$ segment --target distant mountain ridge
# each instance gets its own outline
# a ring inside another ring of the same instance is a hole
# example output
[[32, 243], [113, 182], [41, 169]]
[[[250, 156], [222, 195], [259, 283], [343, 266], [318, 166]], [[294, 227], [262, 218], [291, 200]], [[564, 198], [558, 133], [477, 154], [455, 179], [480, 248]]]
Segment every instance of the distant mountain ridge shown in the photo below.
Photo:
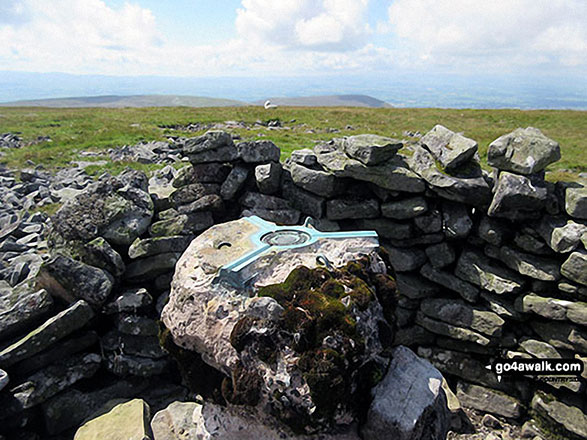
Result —
[[[177, 95], [133, 95], [129, 96], [111, 95], [99, 96], [56, 98], [29, 100], [24, 100], [0, 103], [4, 107], [35, 107], [68, 108], [98, 107], [103, 108], [140, 107], [175, 107], [179, 106], [194, 107], [219, 107], [232, 106], [263, 105], [265, 100], [252, 103], [236, 100], [195, 96]], [[390, 104], [375, 98], [365, 95], [328, 95], [324, 96], [311, 96], [287, 98], [269, 98], [273, 104], [280, 106], [290, 106], [327, 107], [336, 106], [382, 108], [391, 108]]]

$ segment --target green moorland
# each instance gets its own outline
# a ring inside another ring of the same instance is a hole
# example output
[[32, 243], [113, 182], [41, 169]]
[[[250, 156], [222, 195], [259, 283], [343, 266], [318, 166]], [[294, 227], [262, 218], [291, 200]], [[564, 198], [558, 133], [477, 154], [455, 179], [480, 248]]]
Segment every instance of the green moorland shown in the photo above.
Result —
[[[82, 159], [79, 155], [82, 151], [104, 152], [109, 148], [151, 140], [165, 140], [167, 136], [195, 136], [203, 132], [189, 132], [159, 127], [165, 125], [197, 123], [205, 124], [229, 121], [244, 121], [248, 128], [230, 129], [244, 140], [267, 139], [277, 144], [286, 158], [294, 149], [314, 146], [315, 142], [341, 136], [362, 133], [372, 133], [402, 138], [405, 131], [425, 133], [438, 123], [478, 141], [481, 159], [484, 165], [488, 144], [499, 136], [519, 127], [535, 126], [560, 143], [563, 159], [549, 168], [549, 180], [574, 180], [579, 173], [587, 171], [587, 111], [536, 110], [530, 111], [504, 110], [436, 109], [404, 108], [377, 109], [373, 108], [280, 107], [269, 111], [256, 106], [240, 107], [192, 108], [182, 107], [158, 108], [124, 108], [120, 109], [96, 108], [61, 109], [39, 108], [0, 108], [0, 133], [19, 132], [25, 141], [31, 141], [40, 136], [48, 136], [53, 140], [17, 149], [4, 149], [0, 162], [12, 168], [23, 168], [27, 163], [42, 164], [47, 170], [69, 165], [71, 160], [81, 159], [91, 161], [109, 159], [107, 155]], [[107, 170], [115, 173], [128, 165], [148, 171], [159, 166], [121, 163], [89, 166], [88, 172], [97, 173]], [[261, 126], [252, 126], [257, 121], [265, 121], [279, 119], [287, 129], [271, 129]]]

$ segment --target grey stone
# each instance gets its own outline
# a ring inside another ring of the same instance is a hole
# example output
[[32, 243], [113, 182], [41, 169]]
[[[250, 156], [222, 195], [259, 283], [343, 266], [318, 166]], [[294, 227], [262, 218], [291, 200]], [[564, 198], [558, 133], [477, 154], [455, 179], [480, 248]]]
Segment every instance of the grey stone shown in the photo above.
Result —
[[379, 217], [379, 204], [377, 200], [373, 199], [356, 200], [348, 199], [331, 199], [326, 202], [326, 217], [331, 220], [354, 219], [364, 219]]
[[65, 203], [52, 218], [54, 230], [66, 240], [77, 240], [88, 241], [100, 236], [112, 243], [118, 245], [128, 245], [147, 230], [152, 218], [154, 206], [149, 194], [139, 188], [132, 187], [124, 183], [123, 179], [108, 176], [83, 190], [80, 194]]
[[466, 300], [470, 302], [475, 302], [479, 295], [479, 290], [472, 285], [456, 277], [450, 273], [441, 271], [434, 268], [431, 264], [426, 263], [419, 272], [427, 279], [458, 293]]
[[548, 192], [544, 182], [535, 178], [518, 175], [507, 172], [501, 172], [498, 178], [494, 196], [488, 211], [488, 216], [507, 218], [511, 220], [523, 220], [529, 218], [535, 218], [538, 214], [540, 210], [544, 208], [548, 196]]
[[62, 299], [70, 303], [80, 299], [84, 300], [94, 307], [99, 307], [106, 301], [113, 287], [113, 279], [108, 273], [101, 269], [82, 263], [61, 255], [57, 255], [44, 263], [40, 270], [36, 280], [38, 286], [45, 289], [54, 296]]
[[133, 242], [128, 250], [128, 254], [131, 259], [152, 256], [157, 254], [173, 252], [174, 253], [181, 253], [187, 248], [192, 240], [192, 237], [188, 236], [169, 236], [165, 237], [138, 239]]
[[453, 169], [471, 160], [477, 151], [477, 142], [454, 132], [441, 125], [437, 125], [421, 138], [421, 143], [431, 152], [435, 159], [439, 161], [442, 167], [446, 169]]
[[323, 197], [331, 197], [340, 193], [343, 188], [341, 180], [331, 173], [324, 171], [310, 169], [296, 163], [293, 163], [290, 168], [291, 176], [294, 183], [305, 190]]
[[450, 203], [443, 203], [443, 229], [445, 236], [449, 239], [461, 239], [466, 237], [470, 234], [473, 224], [466, 207], [462, 204]]
[[124, 275], [124, 279], [132, 282], [145, 281], [153, 279], [159, 275], [175, 268], [175, 265], [182, 254], [178, 252], [170, 252], [168, 253], [162, 253], [144, 258], [138, 259], [128, 265], [127, 269]]
[[108, 353], [105, 359], [105, 365], [107, 370], [113, 374], [120, 377], [135, 376], [146, 378], [160, 375], [168, 369], [169, 365], [169, 359], [152, 359], [143, 357], [124, 354]]
[[477, 233], [480, 238], [489, 243], [496, 246], [501, 246], [509, 237], [511, 235], [508, 228], [502, 220], [492, 218], [483, 216], [480, 221]]
[[167, 354], [161, 347], [156, 336], [142, 336], [130, 335], [112, 330], [102, 337], [101, 341], [103, 350], [110, 352], [115, 352], [133, 356], [137, 356], [154, 359], [166, 358]]
[[438, 209], [428, 213], [417, 217], [414, 220], [416, 227], [420, 230], [425, 233], [436, 233], [442, 231], [442, 217]]
[[425, 180], [440, 197], [457, 202], [465, 203], [475, 206], [483, 206], [491, 199], [491, 194], [490, 189], [482, 174], [481, 169], [477, 163], [469, 162], [463, 167], [457, 169], [451, 170], [451, 175], [438, 168], [434, 159], [430, 153], [425, 149], [416, 145], [414, 148], [414, 154], [410, 159], [411, 169], [413, 170]]
[[375, 219], [360, 219], [357, 223], [358, 227], [363, 230], [375, 230], [378, 234], [380, 236], [386, 239], [400, 240], [405, 239], [410, 239], [413, 235], [413, 228], [411, 224], [407, 223], [400, 223], [382, 218]]
[[155, 222], [150, 226], [149, 231], [152, 237], [172, 236], [181, 235], [194, 235], [208, 228], [214, 224], [213, 216], [210, 212], [197, 212], [199, 213], [182, 214], [170, 219]]
[[544, 216], [538, 227], [538, 231], [548, 246], [557, 253], [566, 253], [575, 250], [581, 242], [581, 238], [587, 231], [587, 226], [575, 222], [562, 217], [558, 217]]
[[479, 361], [461, 352], [450, 350], [435, 348], [420, 347], [417, 351], [418, 355], [428, 360], [443, 373], [453, 375], [461, 378], [469, 382], [500, 390], [507, 390], [512, 387], [504, 381], [500, 382], [498, 381], [495, 373], [485, 368], [486, 364]]
[[153, 434], [154, 440], [173, 440], [196, 439], [198, 434], [198, 426], [192, 420], [194, 413], [200, 405], [194, 402], [173, 402], [165, 409], [156, 413], [151, 422], [151, 427]]
[[279, 197], [258, 193], [250, 192], [246, 192], [240, 199], [239, 201], [242, 206], [246, 208], [258, 208], [270, 210], [284, 210], [291, 209], [289, 201], [285, 199]]
[[553, 320], [568, 320], [581, 325], [587, 325], [587, 303], [583, 302], [575, 302], [553, 298], [543, 297], [532, 293], [528, 293], [518, 298], [516, 302], [517, 307], [521, 312], [528, 313], [532, 312], [543, 317]]
[[153, 298], [145, 288], [136, 288], [132, 289], [125, 289], [115, 300], [103, 307], [103, 312], [107, 314], [118, 313], [134, 313], [141, 309], [147, 307], [153, 303]]
[[534, 254], [539, 255], [548, 255], [552, 253], [551, 249], [546, 244], [541, 238], [537, 237], [537, 233], [529, 231], [529, 228], [525, 228], [525, 231], [516, 233], [514, 240], [515, 245], [524, 251]]
[[462, 405], [466, 407], [512, 419], [517, 419], [522, 415], [523, 407], [519, 400], [504, 393], [489, 388], [463, 382], [459, 382], [457, 386], [457, 397]]
[[455, 273], [459, 278], [472, 283], [480, 287], [485, 290], [499, 294], [514, 293], [520, 291], [524, 284], [524, 279], [518, 274], [490, 260], [478, 251], [471, 249], [467, 249], [460, 255], [456, 268]]
[[448, 408], [447, 399], [442, 387], [443, 378], [439, 371], [428, 362], [415, 355], [410, 349], [400, 346], [393, 351], [392, 360], [389, 370], [383, 380], [373, 390], [373, 400], [369, 409], [366, 422], [361, 431], [363, 438], [391, 438], [399, 440], [414, 440], [421, 439], [440, 440], [445, 438], [449, 429], [450, 412]]
[[428, 298], [439, 293], [440, 289], [439, 286], [416, 274], [397, 273], [396, 277], [397, 285], [397, 290], [400, 295], [404, 295], [413, 299]]
[[178, 188], [196, 183], [222, 183], [228, 175], [231, 169], [230, 165], [223, 163], [208, 163], [202, 164], [191, 165], [181, 168], [174, 179], [171, 185], [175, 188]]
[[425, 249], [425, 252], [430, 262], [435, 268], [440, 269], [447, 266], [451, 264], [455, 261], [456, 257], [455, 251], [451, 245], [445, 242], [441, 243], [430, 246]]
[[255, 179], [258, 190], [262, 193], [267, 194], [273, 194], [279, 191], [282, 169], [281, 164], [274, 162], [266, 164], [255, 166]]
[[457, 340], [486, 346], [491, 344], [491, 340], [487, 337], [475, 331], [430, 318], [421, 312], [416, 313], [416, 323], [431, 332], [439, 335], [443, 335]]
[[12, 399], [10, 403], [7, 402], [7, 407], [3, 415], [5, 416], [12, 411], [19, 412], [19, 410], [31, 408], [40, 404], [77, 382], [83, 379], [91, 377], [96, 373], [100, 366], [101, 362], [101, 357], [97, 354], [90, 354], [78, 355], [47, 367], [40, 371], [30, 376], [20, 385], [11, 389]]
[[401, 220], [413, 218], [425, 213], [428, 208], [426, 200], [422, 197], [415, 197], [413, 198], [406, 199], [399, 201], [388, 202], [381, 205], [382, 216], [390, 218]]
[[418, 325], [414, 325], [412, 326], [400, 328], [396, 331], [393, 344], [395, 346], [401, 345], [408, 346], [420, 346], [433, 345], [436, 337], [435, 335]]
[[403, 145], [402, 141], [371, 134], [364, 134], [347, 137], [343, 140], [343, 148], [347, 155], [361, 162], [366, 165], [376, 165], [391, 159]]
[[568, 187], [565, 192], [565, 209], [568, 214], [572, 217], [580, 219], [587, 219], [587, 187]]
[[84, 326], [95, 315], [90, 307], [84, 300], [79, 300], [68, 308], [51, 318], [24, 337], [13, 344], [5, 348], [0, 351], [0, 367], [4, 368], [35, 355], [76, 330]]
[[560, 277], [560, 272], [558, 262], [546, 258], [524, 253], [516, 250], [507, 246], [505, 246], [500, 249], [501, 260], [509, 267], [524, 275], [528, 276], [535, 279], [546, 281], [557, 281]]
[[240, 159], [247, 163], [279, 162], [280, 158], [280, 150], [273, 142], [265, 140], [257, 140], [259, 141], [243, 142], [237, 144], [238, 155]]
[[358, 180], [372, 183], [382, 188], [393, 191], [400, 191], [414, 193], [419, 193], [425, 191], [425, 185], [421, 178], [410, 169], [404, 158], [397, 155], [385, 163], [373, 166], [367, 166], [355, 159], [350, 158], [343, 152], [340, 140], [336, 140], [330, 144], [325, 144], [317, 145], [314, 150], [316, 154], [318, 162], [327, 170], [332, 172], [338, 177], [349, 177]]
[[323, 216], [325, 208], [324, 198], [318, 196], [302, 189], [293, 184], [293, 182], [285, 180], [282, 189], [283, 196], [289, 200], [294, 208], [317, 219]]
[[53, 309], [53, 300], [50, 294], [46, 290], [42, 289], [35, 291], [24, 284], [13, 288], [9, 287], [5, 288], [0, 288], [0, 321], [0, 341], [4, 340], [28, 328], [40, 319], [47, 315]]
[[453, 325], [471, 329], [491, 337], [497, 337], [501, 335], [505, 321], [493, 312], [470, 306], [462, 301], [442, 298], [434, 298], [421, 301], [420, 308], [424, 314], [431, 318], [437, 319]]
[[114, 250], [110, 244], [103, 237], [99, 237], [84, 245], [81, 257], [83, 262], [91, 266], [94, 266], [105, 270], [114, 276], [119, 277], [125, 271], [125, 265], [120, 254]]
[[220, 192], [220, 185], [216, 183], [196, 183], [188, 185], [179, 188], [170, 194], [169, 198], [173, 206], [176, 208], [181, 205], [185, 205], [193, 202], [207, 195], [218, 195]]
[[525, 318], [516, 309], [514, 302], [506, 300], [503, 296], [499, 295], [493, 294], [487, 291], [481, 291], [481, 296], [485, 301], [489, 309], [498, 315], [504, 318], [519, 321], [523, 320]]
[[312, 167], [318, 164], [316, 156], [311, 149], [299, 149], [292, 152], [290, 157], [292, 162], [294, 162], [307, 167]]
[[559, 144], [543, 135], [540, 130], [532, 127], [528, 127], [524, 129], [519, 128], [508, 134], [501, 136], [489, 145], [488, 154], [488, 164], [499, 169], [527, 175], [537, 173], [561, 158]]
[[551, 425], [554, 424], [558, 429], [563, 431], [564, 435], [568, 438], [573, 438], [580, 439], [587, 438], [587, 416], [580, 408], [566, 404], [555, 399], [554, 396], [538, 391], [537, 391], [532, 400], [531, 407], [541, 419]]
[[562, 265], [560, 271], [563, 276], [573, 281], [583, 285], [587, 287], [587, 252], [583, 251], [577, 251], [572, 253]]
[[387, 247], [386, 249], [389, 253], [391, 264], [395, 271], [402, 272], [412, 271], [420, 268], [426, 261], [426, 254], [421, 250], [416, 248], [412, 249], [403, 248]]
[[220, 192], [221, 195], [224, 200], [229, 200], [234, 198], [244, 185], [248, 177], [249, 173], [249, 169], [240, 165], [238, 165], [233, 168], [221, 187]]
[[209, 131], [203, 135], [186, 140], [183, 149], [183, 154], [187, 156], [192, 164], [196, 164], [214, 162], [230, 162], [238, 158], [238, 152], [229, 133], [218, 131]]
[[138, 336], [157, 336], [159, 332], [159, 327], [156, 321], [153, 319], [142, 316], [120, 314], [115, 320], [116, 329], [122, 333]]
[[292, 225], [297, 224], [299, 220], [300, 216], [300, 211], [292, 209], [277, 209], [273, 210], [262, 208], [249, 208], [242, 211], [241, 217], [253, 216], [257, 216], [262, 218], [268, 221], [274, 222], [279, 224]]
[[578, 352], [583, 354], [587, 354], [587, 334], [581, 329], [571, 324], [555, 322], [547, 322], [531, 321], [530, 323], [532, 328], [540, 337], [544, 341], [556, 348]]
[[209, 194], [211, 195], [206, 195], [190, 203], [183, 205], [178, 206], [177, 210], [179, 214], [189, 214], [193, 213], [206, 211], [215, 212], [222, 212], [224, 209], [224, 204], [222, 199], [220, 195], [214, 194]]

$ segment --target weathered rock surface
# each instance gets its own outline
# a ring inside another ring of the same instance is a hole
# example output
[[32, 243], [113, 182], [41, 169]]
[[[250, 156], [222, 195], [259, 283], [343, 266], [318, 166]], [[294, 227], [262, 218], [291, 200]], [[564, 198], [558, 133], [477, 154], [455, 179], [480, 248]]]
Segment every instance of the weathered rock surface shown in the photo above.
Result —
[[381, 209], [383, 217], [386, 217], [399, 220], [403, 220], [413, 218], [425, 213], [428, 208], [426, 200], [421, 197], [415, 197], [413, 198], [406, 199], [399, 201], [395, 201], [382, 204]]
[[494, 217], [501, 217], [513, 220], [522, 220], [529, 217], [534, 219], [545, 204], [548, 196], [548, 192], [543, 181], [536, 178], [523, 176], [506, 172], [501, 172], [498, 178], [494, 196], [488, 211], [488, 215]]
[[539, 172], [548, 166], [548, 165], [557, 161], [561, 158], [559, 144], [543, 135], [541, 131], [532, 127], [528, 127], [524, 129], [519, 128], [508, 134], [501, 136], [490, 144], [488, 152], [488, 163], [493, 166], [499, 169], [527, 175]]
[[420, 273], [427, 279], [458, 293], [466, 300], [470, 302], [475, 302], [479, 295], [479, 290], [474, 286], [460, 279], [448, 272], [435, 269], [432, 265], [427, 264], [422, 267]]
[[229, 200], [234, 198], [243, 187], [249, 175], [249, 169], [241, 165], [237, 165], [232, 169], [230, 173], [226, 179], [222, 184], [220, 191], [221, 196], [225, 200]]
[[556, 252], [565, 253], [573, 251], [581, 242], [581, 238], [587, 231], [587, 226], [561, 217], [557, 217], [545, 216], [539, 224], [537, 229], [540, 234], [549, 247]]
[[147, 440], [151, 439], [151, 432], [149, 424], [150, 412], [149, 405], [144, 401], [140, 399], [135, 399], [130, 401], [123, 403], [107, 405], [103, 414], [99, 415], [87, 422], [76, 431], [74, 440], [101, 440], [105, 439], [118, 440]]
[[403, 145], [401, 141], [376, 135], [365, 134], [347, 137], [342, 140], [343, 148], [347, 155], [354, 159], [358, 160], [366, 165], [376, 165], [391, 159]]
[[359, 219], [374, 218], [379, 216], [379, 204], [377, 200], [373, 199], [360, 200], [348, 199], [331, 199], [326, 202], [326, 217], [331, 220], [354, 219]]
[[587, 188], [585, 187], [575, 188], [571, 187], [566, 189], [565, 196], [565, 209], [567, 213], [571, 216], [575, 218], [582, 219], [587, 219]]
[[431, 439], [445, 439], [449, 428], [450, 412], [447, 405], [447, 398], [441, 386], [444, 379], [438, 370], [429, 363], [415, 355], [410, 349], [400, 346], [393, 351], [391, 364], [385, 377], [372, 391], [373, 399], [367, 415], [367, 423], [362, 427], [361, 433], [364, 438], [382, 439], [387, 438], [402, 440]]
[[45, 289], [53, 295], [60, 298], [69, 303], [82, 299], [92, 306], [97, 307], [101, 306], [107, 299], [113, 287], [113, 281], [112, 276], [103, 270], [74, 260], [65, 256], [57, 255], [44, 263], [37, 277], [37, 285]]
[[529, 293], [518, 298], [517, 302], [517, 306], [520, 311], [526, 313], [533, 313], [552, 320], [568, 320], [581, 325], [587, 325], [587, 303], [583, 302], [576, 302], [553, 298], [549, 298], [537, 295], [533, 293]]
[[540, 418], [544, 420], [550, 425], [554, 425], [559, 431], [562, 430], [562, 434], [568, 436], [567, 438], [572, 438], [581, 439], [587, 437], [587, 415], [577, 407], [571, 406], [557, 400], [552, 396], [542, 392], [537, 392], [532, 399], [531, 406], [534, 411], [536, 411]]
[[229, 174], [231, 167], [224, 163], [209, 163], [205, 164], [199, 164], [187, 166], [180, 169], [172, 184], [173, 188], [178, 188], [196, 183], [222, 183]]
[[35, 291], [30, 289], [27, 285], [22, 285], [14, 288], [8, 287], [4, 288], [0, 288], [0, 316], [0, 340], [3, 340], [25, 329], [49, 313], [53, 306], [53, 300], [51, 296], [47, 291], [43, 289]]
[[464, 382], [459, 382], [457, 386], [457, 397], [463, 406], [474, 409], [495, 414], [503, 417], [516, 419], [521, 416], [523, 408], [521, 403], [516, 399], [502, 392], [478, 385], [468, 384]]
[[317, 195], [325, 197], [330, 197], [340, 193], [343, 188], [341, 180], [334, 175], [334, 174], [323, 171], [307, 168], [294, 162], [290, 168], [291, 176], [294, 183], [305, 190]]
[[238, 157], [246, 163], [256, 163], [279, 162], [280, 156], [280, 150], [273, 142], [264, 140], [258, 140], [260, 141], [245, 142], [237, 143]]
[[197, 164], [213, 162], [227, 162], [235, 160], [238, 156], [238, 152], [229, 133], [221, 131], [209, 131], [203, 135], [188, 139], [183, 146], [183, 154], [188, 157], [191, 164]]
[[192, 238], [188, 236], [168, 236], [164, 237], [145, 239], [138, 239], [133, 242], [128, 251], [129, 257], [133, 259], [150, 256], [163, 253], [180, 253], [184, 251], [192, 240]]
[[28, 358], [38, 353], [69, 334], [85, 325], [94, 315], [90, 306], [84, 300], [79, 300], [68, 308], [48, 320], [26, 336], [8, 347], [0, 351], [0, 367], [8, 367], [20, 361]]
[[262, 193], [267, 194], [273, 194], [279, 191], [281, 174], [282, 172], [282, 166], [277, 162], [271, 162], [271, 163], [259, 165], [255, 167], [255, 179], [258, 190]]
[[100, 236], [113, 244], [120, 245], [128, 245], [147, 230], [153, 215], [153, 203], [145, 188], [125, 182], [124, 175], [117, 177], [107, 177], [91, 185], [77, 196], [65, 203], [52, 218], [52, 222], [57, 233], [67, 240], [79, 240], [88, 241]]
[[572, 253], [562, 265], [560, 271], [562, 275], [571, 280], [581, 284], [587, 287], [587, 252], [583, 251], [578, 251]]
[[435, 159], [439, 161], [443, 168], [448, 169], [453, 169], [471, 160], [477, 151], [477, 142], [454, 132], [441, 125], [437, 125], [421, 138], [421, 143], [431, 152]]

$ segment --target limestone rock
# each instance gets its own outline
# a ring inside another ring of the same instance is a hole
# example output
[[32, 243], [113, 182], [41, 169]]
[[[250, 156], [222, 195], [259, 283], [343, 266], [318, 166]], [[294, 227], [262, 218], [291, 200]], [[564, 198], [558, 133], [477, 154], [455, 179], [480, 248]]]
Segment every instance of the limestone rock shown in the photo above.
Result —
[[535, 178], [518, 175], [507, 172], [501, 172], [498, 178], [494, 196], [488, 211], [488, 215], [494, 217], [501, 217], [513, 220], [522, 220], [535, 217], [545, 205], [548, 196], [548, 192], [544, 182]]
[[280, 150], [273, 142], [265, 140], [259, 140], [257, 141], [237, 143], [238, 157], [246, 163], [256, 163], [279, 162], [280, 156]]
[[326, 215], [329, 220], [356, 219], [361, 219], [374, 218], [379, 216], [379, 204], [377, 200], [373, 199], [358, 200], [348, 199], [331, 199], [326, 202]]
[[108, 272], [118, 278], [125, 270], [125, 265], [120, 254], [114, 250], [110, 244], [102, 237], [98, 237], [83, 246], [82, 254], [80, 256], [83, 262], [91, 266], [95, 266]]
[[209, 195], [218, 195], [220, 192], [220, 185], [216, 183], [193, 183], [176, 189], [169, 197], [172, 204], [176, 208], [181, 205], [185, 205], [189, 204]]
[[373, 399], [367, 415], [367, 421], [360, 432], [364, 438], [380, 439], [389, 438], [401, 440], [414, 440], [421, 439], [440, 440], [445, 438], [449, 428], [450, 412], [447, 405], [447, 400], [441, 385], [444, 379], [438, 370], [428, 362], [418, 357], [408, 348], [400, 346], [393, 351], [391, 364], [383, 380], [372, 391]]
[[545, 393], [538, 391], [534, 396], [531, 403], [531, 407], [538, 415], [538, 416], [549, 424], [555, 426], [564, 433], [567, 438], [571, 438], [582, 439], [587, 437], [587, 416], [580, 408], [568, 405], [555, 399], [554, 397]]
[[151, 431], [149, 426], [150, 410], [149, 405], [141, 399], [134, 399], [125, 403], [115, 404], [114, 406], [106, 407], [104, 412], [96, 417], [87, 422], [76, 431], [74, 440], [101, 440], [105, 439], [116, 440], [151, 440]]
[[214, 224], [213, 218], [211, 212], [195, 212], [197, 213], [185, 214], [181, 214], [169, 219], [159, 221], [152, 223], [149, 229], [150, 235], [153, 237], [184, 235], [192, 236], [198, 233]]
[[120, 245], [128, 245], [145, 232], [151, 221], [153, 214], [153, 203], [150, 196], [142, 189], [125, 184], [122, 178], [107, 177], [89, 186], [81, 193], [64, 204], [52, 218], [52, 223], [57, 233], [67, 240], [77, 240], [88, 241], [100, 236], [113, 244]]
[[531, 324], [532, 329], [539, 335], [542, 340], [547, 342], [551, 345], [556, 348], [578, 352], [583, 354], [587, 354], [587, 334], [583, 329], [567, 323], [551, 322], [546, 322], [532, 321]]
[[562, 217], [557, 217], [545, 216], [541, 221], [538, 227], [538, 231], [550, 248], [556, 252], [565, 253], [573, 251], [580, 245], [583, 234], [587, 233], [587, 226], [575, 222]]
[[426, 299], [421, 302], [420, 308], [424, 314], [432, 318], [440, 320], [453, 325], [468, 328], [492, 337], [501, 335], [505, 321], [495, 313], [475, 307], [470, 306], [462, 301], [441, 298], [435, 299]]
[[307, 167], [313, 167], [318, 164], [316, 156], [312, 150], [307, 148], [303, 149], [295, 150], [292, 152], [290, 157], [291, 161]]
[[193, 238], [189, 236], [167, 236], [165, 237], [160, 237], [144, 239], [136, 239], [131, 245], [128, 251], [128, 255], [132, 259], [151, 256], [163, 253], [182, 253], [187, 247]]
[[587, 325], [587, 303], [581, 302], [574, 302], [560, 299], [543, 297], [530, 292], [517, 299], [517, 305], [520, 311], [526, 313], [532, 312], [536, 314], [552, 320], [568, 320], [581, 325]]
[[524, 284], [524, 280], [521, 276], [510, 270], [492, 261], [479, 252], [472, 249], [468, 249], [463, 252], [458, 260], [455, 273], [460, 278], [476, 285], [488, 291], [500, 294], [508, 293], [512, 293], [520, 291]]
[[340, 193], [343, 187], [341, 180], [331, 173], [323, 171], [307, 168], [294, 162], [290, 168], [291, 176], [294, 183], [305, 190], [317, 195], [325, 197], [331, 197]]
[[42, 289], [35, 291], [26, 285], [20, 285], [14, 288], [0, 288], [0, 309], [2, 312], [0, 315], [0, 341], [12, 336], [25, 329], [50, 312], [53, 307], [53, 300], [50, 294], [46, 290]]
[[262, 193], [267, 194], [273, 194], [279, 191], [281, 174], [282, 170], [281, 164], [274, 162], [266, 164], [255, 166], [255, 179], [258, 190]]
[[347, 155], [354, 159], [358, 160], [367, 166], [376, 165], [391, 159], [403, 145], [401, 141], [376, 135], [368, 134], [362, 134], [348, 137], [343, 140], [343, 148]]
[[173, 188], [177, 188], [196, 183], [222, 183], [229, 174], [231, 167], [227, 164], [217, 162], [219, 163], [211, 163], [191, 165], [181, 168], [172, 183]]
[[126, 289], [112, 302], [104, 306], [102, 311], [107, 314], [120, 313], [134, 313], [152, 304], [153, 303], [153, 299], [147, 290], [143, 288], [135, 288], [133, 289]]
[[91, 305], [95, 307], [101, 306], [107, 299], [113, 287], [113, 279], [108, 273], [101, 269], [84, 264], [62, 255], [56, 255], [43, 264], [37, 278], [37, 285], [49, 291], [52, 295], [60, 298], [70, 303], [78, 299], [82, 299], [86, 301]]
[[202, 429], [198, 424], [194, 423], [193, 418], [194, 413], [201, 405], [194, 402], [174, 402], [166, 408], [156, 413], [151, 422], [151, 427], [153, 435], [153, 440], [172, 440], [197, 439], [198, 431]]
[[429, 264], [425, 264], [422, 268], [420, 272], [427, 279], [458, 293], [466, 300], [470, 302], [475, 302], [479, 295], [479, 290], [472, 285], [456, 277], [448, 272], [438, 270]]
[[587, 219], [587, 187], [568, 187], [565, 192], [565, 209], [568, 214], [572, 217], [579, 219]]
[[441, 125], [437, 125], [421, 138], [421, 143], [431, 152], [435, 159], [439, 161], [443, 168], [448, 169], [453, 169], [467, 162], [472, 159], [477, 151], [477, 142], [454, 132]]
[[420, 312], [416, 313], [416, 324], [435, 334], [447, 336], [448, 337], [460, 341], [460, 343], [467, 342], [483, 346], [487, 346], [491, 344], [491, 340], [487, 337], [475, 331], [433, 319]]
[[383, 217], [386, 217], [399, 220], [403, 220], [413, 218], [425, 213], [428, 208], [426, 200], [422, 197], [415, 197], [413, 198], [406, 199], [399, 201], [395, 201], [382, 204], [381, 209]]
[[94, 315], [90, 306], [83, 300], [79, 300], [68, 308], [51, 318], [27, 335], [10, 346], [0, 351], [0, 368], [8, 367], [20, 361], [28, 358], [36, 354], [78, 329], [84, 326]]
[[154, 359], [125, 354], [119, 354], [111, 352], [106, 354], [105, 363], [106, 369], [113, 374], [121, 377], [134, 376], [146, 378], [160, 375], [164, 373], [169, 366], [169, 359]]
[[577, 251], [572, 253], [562, 265], [560, 271], [563, 276], [582, 285], [587, 286], [587, 252], [583, 251]]
[[238, 158], [238, 152], [229, 133], [218, 131], [207, 131], [204, 135], [188, 139], [185, 143], [183, 149], [183, 154], [188, 157], [191, 164], [197, 164], [213, 162], [230, 162]]
[[537, 173], [561, 158], [559, 144], [543, 135], [541, 131], [532, 127], [528, 127], [524, 129], [519, 128], [508, 134], [501, 136], [490, 144], [488, 152], [488, 164], [499, 169], [527, 175]]
[[206, 211], [215, 212], [222, 212], [224, 209], [224, 204], [222, 198], [217, 194], [209, 194], [197, 199], [194, 201], [184, 205], [180, 205], [176, 207], [178, 212], [181, 214], [188, 214]]
[[476, 206], [483, 206], [490, 200], [491, 196], [489, 187], [482, 175], [480, 165], [470, 162], [463, 166], [453, 170], [448, 174], [439, 169], [431, 153], [422, 147], [416, 146], [414, 149], [414, 154], [410, 159], [411, 168], [427, 182], [438, 195], [446, 199]]
[[459, 382], [457, 386], [457, 397], [462, 405], [466, 407], [475, 409], [483, 412], [487, 412], [511, 419], [516, 419], [521, 416], [523, 408], [521, 403], [516, 399], [502, 392], [477, 385]]
[[345, 154], [340, 140], [335, 140], [328, 144], [322, 144], [315, 147], [315, 151], [317, 159], [320, 165], [338, 177], [349, 177], [357, 180], [369, 182], [388, 190], [415, 193], [423, 192], [425, 189], [425, 185], [421, 178], [410, 169], [404, 158], [397, 155], [393, 157], [388, 161], [374, 166], [367, 166], [358, 160], [350, 158]]
[[221, 187], [220, 192], [221, 195], [224, 200], [229, 200], [234, 198], [244, 185], [248, 177], [249, 173], [249, 169], [240, 165], [238, 165], [233, 168]]

